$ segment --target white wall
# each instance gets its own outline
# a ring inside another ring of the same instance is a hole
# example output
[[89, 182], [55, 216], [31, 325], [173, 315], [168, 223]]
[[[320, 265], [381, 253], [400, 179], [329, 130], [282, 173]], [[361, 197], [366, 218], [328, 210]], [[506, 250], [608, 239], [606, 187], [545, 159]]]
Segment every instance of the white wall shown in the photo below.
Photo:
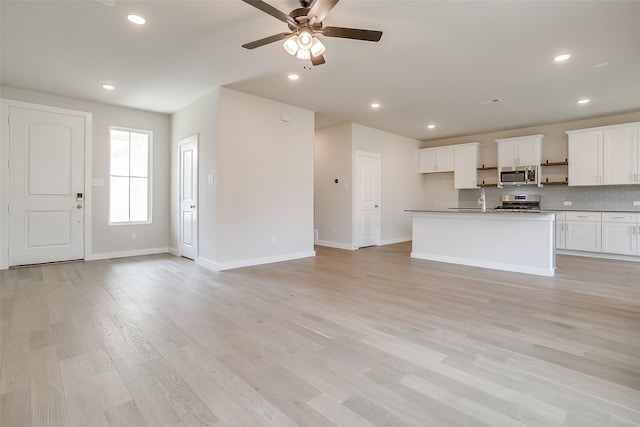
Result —
[[417, 152], [420, 141], [357, 124], [353, 124], [353, 150], [379, 154], [381, 158], [381, 199], [380, 203], [381, 227], [381, 244], [386, 244], [411, 240], [411, 215], [403, 211], [424, 205], [424, 194], [422, 178], [417, 169]]
[[[163, 252], [167, 250], [169, 239], [169, 217], [167, 208], [169, 200], [170, 117], [167, 115], [67, 98], [9, 87], [0, 86], [1, 98], [88, 112], [93, 116], [92, 149], [92, 178], [101, 178], [105, 180], [105, 187], [91, 187], [91, 200], [87, 199], [87, 203], [91, 203], [92, 223], [92, 252], [85, 255], [89, 259], [142, 253]], [[109, 162], [109, 126], [120, 126], [153, 131], [153, 181], [152, 206], [153, 224], [108, 226], [108, 184]], [[1, 239], [8, 239], [7, 220], [0, 217]], [[3, 152], [8, 153], [8, 139], [2, 138]], [[2, 192], [2, 206], [8, 204], [8, 193]], [[2, 116], [2, 128], [6, 131], [7, 117]], [[131, 232], [136, 232], [136, 240], [131, 239]]]
[[[171, 189], [170, 212], [171, 217], [170, 244], [171, 249], [177, 253], [179, 237], [178, 231], [179, 165], [180, 158], [179, 141], [194, 134], [198, 134], [198, 159], [199, 163], [198, 176], [199, 248], [199, 255], [200, 261], [214, 263], [218, 256], [217, 235], [218, 211], [217, 207], [218, 171], [218, 130], [220, 89], [218, 88], [171, 116], [171, 177]], [[207, 184], [207, 175], [214, 175], [214, 184]]]
[[[199, 135], [199, 256], [197, 262], [217, 270], [316, 255], [313, 249], [313, 153], [314, 117], [311, 111], [224, 88], [218, 88], [172, 116], [171, 247], [178, 248], [178, 224], [179, 140], [194, 134]], [[208, 175], [214, 175], [214, 184], [207, 183]], [[282, 121], [283, 115], [290, 117], [290, 122]]]
[[[313, 248], [314, 135], [314, 115], [312, 111], [223, 88], [220, 93], [219, 145], [219, 195], [218, 214], [219, 255], [217, 261], [223, 267], [244, 265], [316, 255]], [[283, 116], [289, 117], [289, 121], [282, 121]]]
[[[318, 233], [318, 244], [347, 249], [352, 249], [353, 245], [352, 208], [352, 123], [316, 130], [315, 135], [315, 183], [314, 226]], [[335, 183], [336, 178], [339, 182]]]
[[[318, 243], [322, 245], [350, 249], [354, 248], [355, 241], [352, 211], [355, 202], [352, 187], [355, 178], [353, 174], [353, 164], [356, 150], [380, 155], [381, 198], [380, 203], [381, 245], [411, 240], [411, 216], [403, 210], [422, 207], [424, 203], [423, 177], [418, 173], [417, 160], [417, 152], [420, 141], [353, 123], [316, 130], [316, 187], [315, 226], [318, 230]], [[335, 178], [340, 180], [339, 184], [334, 183]]]

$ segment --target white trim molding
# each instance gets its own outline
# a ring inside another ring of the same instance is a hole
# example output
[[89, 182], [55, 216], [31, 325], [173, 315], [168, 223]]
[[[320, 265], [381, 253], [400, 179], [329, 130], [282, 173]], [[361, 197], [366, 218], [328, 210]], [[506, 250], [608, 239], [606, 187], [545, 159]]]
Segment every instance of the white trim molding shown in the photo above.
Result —
[[309, 251], [259, 258], [247, 259], [225, 262], [221, 263], [202, 258], [198, 258], [195, 262], [201, 266], [217, 272], [233, 269], [258, 265], [268, 264], [278, 262], [294, 260], [316, 256], [316, 251]]
[[358, 248], [353, 246], [353, 245], [347, 243], [333, 242], [321, 240], [317, 240], [314, 245], [339, 249], [348, 250], [357, 250]]
[[165, 253], [170, 253], [170, 249], [166, 247], [161, 248], [152, 248], [136, 250], [124, 251], [101, 253], [93, 254], [86, 256], [85, 260], [89, 261], [128, 257], [149, 255]]

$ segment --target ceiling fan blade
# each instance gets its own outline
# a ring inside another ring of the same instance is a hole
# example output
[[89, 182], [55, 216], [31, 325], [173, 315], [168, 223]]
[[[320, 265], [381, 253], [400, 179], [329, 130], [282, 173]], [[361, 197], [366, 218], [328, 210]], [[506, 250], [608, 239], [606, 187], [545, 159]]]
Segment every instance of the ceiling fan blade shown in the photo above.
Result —
[[324, 36], [331, 37], [343, 38], [360, 40], [376, 42], [380, 40], [382, 36], [382, 31], [371, 30], [355, 29], [351, 28], [335, 27], [327, 26], [320, 31]]
[[277, 34], [242, 45], [243, 48], [249, 49], [253, 49], [259, 47], [287, 38], [294, 33], [281, 33]]
[[307, 15], [310, 20], [315, 16], [314, 22], [321, 22], [327, 15], [335, 6], [339, 0], [316, 0], [309, 11]]
[[272, 16], [279, 20], [287, 23], [291, 23], [297, 26], [297, 23], [290, 16], [270, 5], [261, 0], [241, 0], [244, 2]]
[[322, 55], [315, 56], [311, 56], [311, 64], [315, 66], [324, 64], [325, 62], [324, 56], [321, 54]]

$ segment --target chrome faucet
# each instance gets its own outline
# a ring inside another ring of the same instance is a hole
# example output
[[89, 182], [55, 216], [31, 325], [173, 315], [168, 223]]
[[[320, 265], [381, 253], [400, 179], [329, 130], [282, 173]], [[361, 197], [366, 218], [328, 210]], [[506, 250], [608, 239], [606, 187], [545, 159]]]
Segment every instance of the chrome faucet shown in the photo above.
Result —
[[478, 200], [478, 205], [482, 206], [481, 207], [482, 212], [486, 212], [486, 196], [484, 188], [482, 188], [481, 191], [480, 197]]

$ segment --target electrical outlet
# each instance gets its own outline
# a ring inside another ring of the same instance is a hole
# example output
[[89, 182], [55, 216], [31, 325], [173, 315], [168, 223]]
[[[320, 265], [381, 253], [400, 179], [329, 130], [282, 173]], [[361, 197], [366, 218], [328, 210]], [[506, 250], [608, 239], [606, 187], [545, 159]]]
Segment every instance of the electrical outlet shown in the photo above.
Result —
[[633, 201], [633, 206], [640, 206], [640, 201]]
[[570, 201], [564, 201], [564, 206], [571, 206], [572, 204], [572, 202]]

